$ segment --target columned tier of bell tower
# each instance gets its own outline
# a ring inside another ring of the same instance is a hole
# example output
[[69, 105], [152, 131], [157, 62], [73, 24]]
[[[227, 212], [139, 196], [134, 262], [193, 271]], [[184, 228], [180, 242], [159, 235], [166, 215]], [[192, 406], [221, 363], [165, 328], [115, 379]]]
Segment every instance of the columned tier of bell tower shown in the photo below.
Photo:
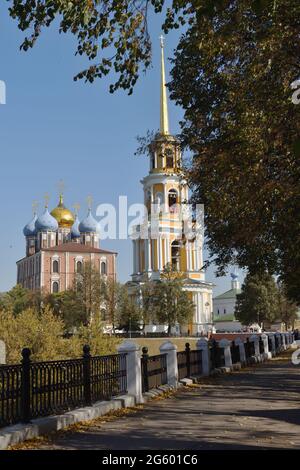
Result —
[[161, 79], [160, 102], [160, 129], [150, 145], [150, 167], [148, 175], [141, 181], [144, 193], [144, 203], [147, 210], [142, 224], [137, 226], [131, 235], [133, 240], [133, 268], [131, 292], [137, 294], [142, 284], [148, 280], [163, 280], [165, 270], [170, 268], [180, 274], [184, 280], [184, 289], [189, 292], [195, 304], [195, 314], [192, 327], [188, 330], [196, 332], [206, 331], [210, 328], [212, 307], [212, 285], [206, 282], [203, 266], [203, 229], [195, 218], [189, 203], [189, 193], [187, 180], [182, 167], [182, 158], [180, 141], [169, 133], [169, 122], [164, 60], [163, 42], [161, 40]]

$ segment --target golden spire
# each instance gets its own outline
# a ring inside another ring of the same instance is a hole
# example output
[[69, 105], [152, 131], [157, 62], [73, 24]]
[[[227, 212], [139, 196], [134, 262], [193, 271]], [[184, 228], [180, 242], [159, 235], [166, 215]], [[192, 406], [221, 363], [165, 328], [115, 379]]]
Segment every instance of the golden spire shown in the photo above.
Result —
[[169, 134], [169, 127], [168, 110], [167, 93], [165, 75], [164, 52], [164, 37], [160, 35], [161, 55], [161, 86], [160, 109], [160, 134], [165, 135]]

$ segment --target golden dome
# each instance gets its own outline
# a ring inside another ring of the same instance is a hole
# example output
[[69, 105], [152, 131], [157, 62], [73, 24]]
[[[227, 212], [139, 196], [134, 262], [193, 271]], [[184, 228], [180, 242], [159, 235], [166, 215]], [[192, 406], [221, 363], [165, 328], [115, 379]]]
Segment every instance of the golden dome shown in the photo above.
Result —
[[72, 212], [65, 207], [63, 201], [63, 197], [61, 194], [58, 206], [52, 210], [51, 214], [57, 221], [59, 225], [59, 227], [64, 228], [71, 228], [75, 221], [75, 218]]

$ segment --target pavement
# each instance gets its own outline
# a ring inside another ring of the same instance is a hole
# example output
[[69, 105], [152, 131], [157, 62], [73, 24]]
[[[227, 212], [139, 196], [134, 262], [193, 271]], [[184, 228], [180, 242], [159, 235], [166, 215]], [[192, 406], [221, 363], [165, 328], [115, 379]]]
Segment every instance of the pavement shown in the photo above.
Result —
[[142, 407], [128, 412], [124, 415], [96, 421], [71, 430], [58, 433], [46, 441], [26, 443], [26, 449], [67, 450], [99, 450], [211, 450], [268, 449], [275, 448], [300, 449], [300, 365], [296, 366], [290, 362], [290, 352], [267, 363], [257, 365], [231, 374], [205, 379], [200, 384], [183, 388], [166, 398], [149, 402]]

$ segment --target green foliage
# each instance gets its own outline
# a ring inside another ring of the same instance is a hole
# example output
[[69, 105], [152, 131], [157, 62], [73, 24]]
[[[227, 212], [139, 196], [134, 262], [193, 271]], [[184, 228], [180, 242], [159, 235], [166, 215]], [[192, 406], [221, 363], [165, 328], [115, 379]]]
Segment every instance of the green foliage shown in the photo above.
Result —
[[30, 308], [23, 311], [15, 315], [10, 311], [0, 310], [0, 338], [4, 340], [7, 348], [7, 361], [10, 363], [16, 363], [20, 361], [21, 357], [21, 352], [24, 347], [29, 347], [32, 352], [32, 360], [47, 360], [60, 358], [63, 353], [63, 337], [64, 325], [62, 320], [58, 319], [47, 306], [41, 313], [37, 313], [34, 309]]
[[137, 303], [135, 298], [131, 297], [128, 293], [127, 286], [122, 286], [119, 295], [117, 311], [117, 323], [119, 328], [127, 330], [136, 331], [140, 329], [142, 320], [142, 312]]
[[298, 308], [296, 304], [292, 302], [287, 298], [286, 291], [286, 290], [283, 284], [279, 285], [278, 294], [278, 304], [279, 316], [281, 320], [285, 325], [286, 329], [290, 327], [294, 328], [294, 324], [298, 317], [297, 312], [298, 314]]
[[177, 322], [181, 325], [187, 324], [192, 320], [195, 307], [187, 291], [183, 290], [183, 280], [181, 276], [177, 271], [173, 271], [171, 266], [166, 266], [162, 275], [162, 281], [153, 282], [148, 294], [146, 289], [143, 297], [144, 309], [148, 316], [160, 323], [168, 325], [168, 333], [170, 334], [172, 326], [175, 326]]
[[245, 325], [250, 325], [254, 323], [272, 322], [279, 318], [278, 299], [278, 289], [273, 277], [267, 273], [260, 275], [247, 275], [241, 289], [241, 293], [237, 295], [237, 301], [235, 311], [235, 317]]
[[8, 292], [2, 295], [0, 299], [0, 308], [3, 308], [7, 310], [10, 310], [16, 315], [20, 313], [28, 307], [32, 306], [33, 302], [33, 297], [32, 292], [24, 288], [20, 285], [17, 285]]
[[289, 0], [252, 2], [248, 0], [226, 0], [211, 2], [186, 2], [199, 8], [193, 16], [193, 21], [181, 39], [175, 54], [170, 87], [172, 98], [185, 109], [182, 127], [182, 140], [195, 154], [188, 178], [194, 191], [194, 203], [204, 203], [206, 212], [205, 221], [208, 247], [220, 274], [224, 274], [228, 265], [237, 264], [253, 273], [269, 272], [279, 274], [285, 285], [290, 298], [300, 303], [300, 184], [300, 154], [299, 150], [300, 108], [292, 103], [290, 84], [299, 76], [300, 24], [300, 3]]

